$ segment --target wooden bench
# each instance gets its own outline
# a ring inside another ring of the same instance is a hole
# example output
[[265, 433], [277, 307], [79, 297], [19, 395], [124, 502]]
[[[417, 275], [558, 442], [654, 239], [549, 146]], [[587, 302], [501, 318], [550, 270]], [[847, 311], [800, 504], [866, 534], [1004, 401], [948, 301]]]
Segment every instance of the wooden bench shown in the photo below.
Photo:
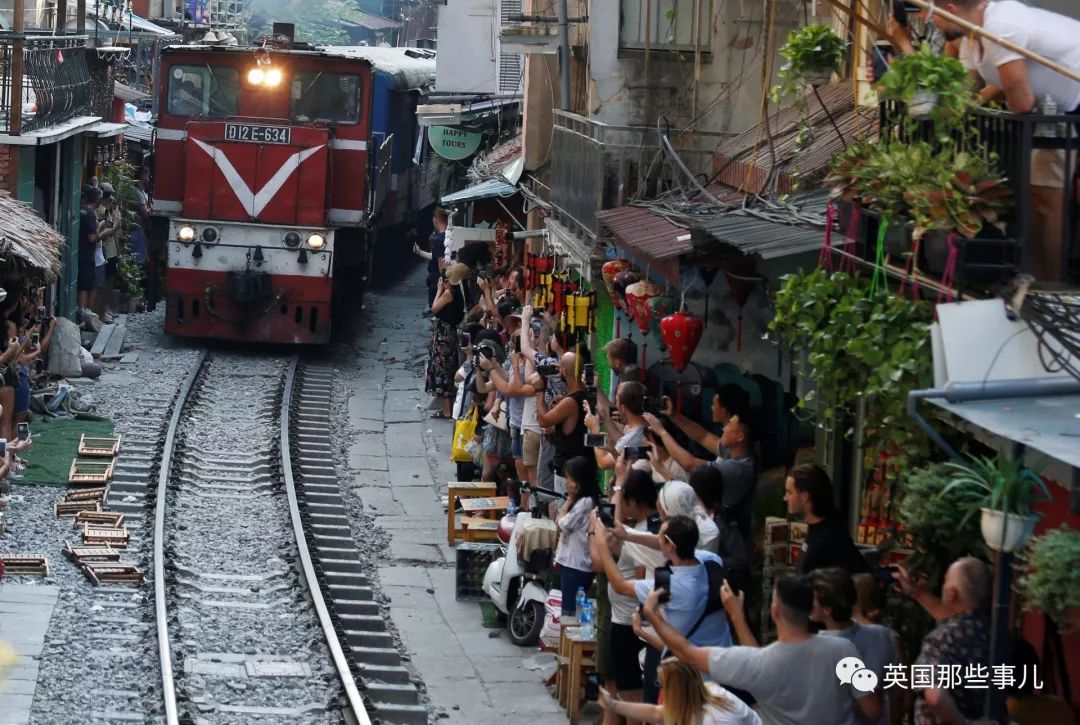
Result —
[[475, 517], [462, 517], [459, 522], [464, 528], [464, 540], [467, 542], [487, 542], [496, 541], [499, 524], [497, 520]]
[[448, 482], [447, 517], [447, 534], [449, 546], [454, 546], [457, 540], [465, 539], [466, 529], [456, 524], [456, 505], [459, 499], [463, 502], [469, 499], [490, 497], [495, 495], [496, 489], [494, 482]]

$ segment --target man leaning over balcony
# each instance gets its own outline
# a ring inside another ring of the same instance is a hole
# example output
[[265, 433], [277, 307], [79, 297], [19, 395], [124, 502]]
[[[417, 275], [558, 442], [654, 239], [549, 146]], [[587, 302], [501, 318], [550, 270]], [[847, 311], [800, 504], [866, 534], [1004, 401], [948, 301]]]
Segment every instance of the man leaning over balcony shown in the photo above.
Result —
[[[1046, 66], [1033, 62], [993, 41], [970, 35], [964, 28], [934, 13], [931, 20], [944, 34], [947, 40], [959, 42], [959, 58], [986, 84], [981, 94], [984, 101], [1003, 99], [1009, 110], [1015, 113], [1039, 111], [1039, 104], [1047, 97], [1052, 99], [1061, 113], [1080, 115], [1080, 83]], [[954, 0], [943, 5], [944, 9], [995, 36], [1031, 51], [1069, 70], [1080, 72], [1080, 20], [1023, 4], [1015, 0]], [[1030, 271], [1039, 279], [1054, 281], [1061, 279], [1062, 208], [1066, 166], [1063, 152], [1041, 150], [1032, 155], [1032, 238], [1039, 243], [1032, 245]]]

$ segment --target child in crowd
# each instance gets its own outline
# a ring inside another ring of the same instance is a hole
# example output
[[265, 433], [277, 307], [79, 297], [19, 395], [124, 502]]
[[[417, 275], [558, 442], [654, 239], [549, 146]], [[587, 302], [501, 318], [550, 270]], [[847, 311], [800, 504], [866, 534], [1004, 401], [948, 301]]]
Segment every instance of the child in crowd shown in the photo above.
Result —
[[[554, 562], [559, 565], [562, 595], [561, 611], [563, 616], [573, 616], [576, 612], [575, 596], [579, 588], [589, 589], [594, 576], [589, 550], [588, 537], [591, 510], [598, 505], [600, 494], [596, 478], [595, 460], [579, 455], [566, 462], [564, 470], [567, 490], [567, 500], [552, 516], [559, 530], [559, 538]], [[552, 501], [552, 509], [557, 504]]]

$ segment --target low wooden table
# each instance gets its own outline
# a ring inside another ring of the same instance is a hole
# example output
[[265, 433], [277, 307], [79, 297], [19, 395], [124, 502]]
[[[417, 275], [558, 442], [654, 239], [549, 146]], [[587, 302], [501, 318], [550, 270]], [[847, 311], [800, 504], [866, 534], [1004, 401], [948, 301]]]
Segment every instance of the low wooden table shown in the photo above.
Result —
[[581, 626], [564, 624], [560, 633], [560, 643], [558, 659], [559, 665], [556, 688], [560, 703], [566, 710], [571, 723], [576, 721], [580, 713], [584, 687], [585, 668], [595, 668], [594, 656], [597, 648], [596, 638], [586, 639], [581, 638]]
[[474, 517], [462, 517], [459, 522], [464, 528], [464, 540], [467, 542], [487, 542], [494, 541], [498, 538], [497, 534], [499, 525], [498, 521], [493, 519]]
[[456, 524], [455, 520], [457, 499], [463, 503], [469, 499], [490, 497], [495, 495], [496, 489], [494, 482], [449, 482], [448, 487], [447, 518], [447, 534], [449, 546], [454, 546], [457, 540], [465, 538], [466, 530]]

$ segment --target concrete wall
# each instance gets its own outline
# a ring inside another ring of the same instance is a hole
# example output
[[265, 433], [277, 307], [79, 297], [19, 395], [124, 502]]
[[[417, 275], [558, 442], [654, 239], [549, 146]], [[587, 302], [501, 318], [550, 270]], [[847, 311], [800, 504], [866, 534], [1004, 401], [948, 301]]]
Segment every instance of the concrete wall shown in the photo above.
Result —
[[1042, 8], [1075, 18], [1080, 20], [1080, 4], [1075, 0], [1028, 0], [1027, 4]]
[[[617, 0], [593, 0], [590, 4], [589, 45], [590, 78], [589, 111], [597, 120], [614, 125], [650, 125], [662, 114], [679, 127], [700, 116], [697, 130], [711, 132], [740, 132], [758, 122], [762, 91], [762, 73], [764, 24], [767, 20], [765, 2], [738, 3], [713, 0], [710, 54], [704, 55], [697, 87], [697, 109], [694, 108], [694, 53], [676, 53], [659, 49], [651, 51], [648, 63], [649, 78], [645, 78], [645, 52], [620, 50], [620, 22], [621, 2]], [[790, 29], [803, 22], [795, 4], [781, 0], [776, 7], [772, 49], [780, 47]]]

